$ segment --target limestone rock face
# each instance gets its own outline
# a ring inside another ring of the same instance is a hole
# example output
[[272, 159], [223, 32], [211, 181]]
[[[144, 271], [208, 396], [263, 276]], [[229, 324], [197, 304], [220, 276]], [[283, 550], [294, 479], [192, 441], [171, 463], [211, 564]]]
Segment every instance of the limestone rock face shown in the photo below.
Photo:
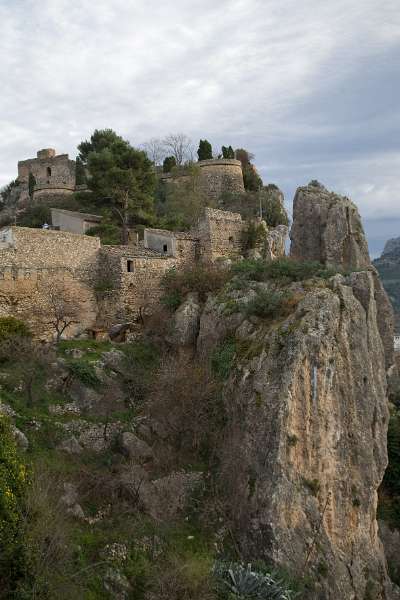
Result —
[[301, 260], [311, 260], [334, 266], [340, 266], [345, 270], [364, 268], [370, 265], [368, 247], [357, 208], [349, 199], [330, 192], [316, 181], [306, 186], [298, 188], [294, 199], [293, 212], [293, 224], [290, 235], [291, 241], [291, 256]]
[[269, 230], [265, 242], [265, 257], [271, 260], [285, 256], [285, 244], [288, 237], [288, 227], [285, 225], [279, 225], [274, 228]]
[[193, 293], [190, 293], [184, 302], [177, 310], [174, 315], [173, 330], [170, 341], [175, 344], [181, 346], [190, 346], [195, 343], [198, 332], [201, 309], [197, 295]]
[[336, 275], [325, 285], [309, 285], [297, 291], [301, 299], [291, 315], [271, 325], [237, 320], [237, 336], [234, 329], [235, 315], [230, 315], [225, 323], [217, 304], [209, 301], [201, 318], [199, 346], [208, 353], [222, 341], [227, 334], [241, 341], [242, 329], [248, 331], [246, 353], [239, 350], [234, 367], [224, 389], [228, 425], [222, 435], [221, 460], [222, 483], [232, 510], [236, 536], [246, 561], [264, 557], [266, 561], [285, 566], [299, 575], [308, 574], [316, 583], [309, 600], [358, 600], [370, 597], [379, 600], [396, 598], [388, 576], [376, 519], [377, 492], [387, 464], [386, 439], [388, 419], [385, 356], [379, 325], [376, 279], [371, 269], [348, 276]]

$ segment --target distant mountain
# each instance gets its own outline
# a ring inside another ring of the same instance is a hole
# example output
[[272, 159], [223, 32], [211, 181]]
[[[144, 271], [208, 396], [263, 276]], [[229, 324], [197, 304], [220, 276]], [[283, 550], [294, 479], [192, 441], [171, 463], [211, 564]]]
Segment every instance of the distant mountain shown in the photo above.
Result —
[[381, 256], [372, 262], [379, 272], [384, 286], [389, 296], [394, 308], [396, 317], [396, 328], [399, 333], [400, 331], [400, 237], [387, 240]]

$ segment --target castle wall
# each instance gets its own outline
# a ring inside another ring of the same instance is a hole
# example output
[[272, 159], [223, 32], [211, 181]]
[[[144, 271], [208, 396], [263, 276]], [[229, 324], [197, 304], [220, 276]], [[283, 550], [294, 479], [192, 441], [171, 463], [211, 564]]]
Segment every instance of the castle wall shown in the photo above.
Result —
[[145, 248], [158, 252], [163, 255], [167, 256], [171, 256], [175, 258], [182, 264], [194, 263], [198, 257], [198, 237], [196, 231], [188, 233], [156, 229], [148, 229], [144, 230], [144, 244]]
[[68, 306], [74, 306], [77, 313], [76, 323], [69, 327], [66, 333], [70, 336], [93, 326], [96, 320], [97, 312], [96, 300], [93, 289], [93, 283], [97, 274], [97, 257], [100, 245], [99, 238], [85, 237], [63, 232], [14, 227], [1, 230], [0, 237], [0, 315], [20, 318], [28, 322], [37, 336], [47, 338], [52, 336], [53, 331], [49, 323], [52, 312], [51, 297], [57, 290]]
[[104, 291], [98, 293], [99, 313], [98, 326], [107, 328], [116, 322], [123, 322], [135, 320], [144, 312], [150, 311], [159, 301], [162, 292], [161, 281], [165, 273], [170, 269], [178, 266], [179, 261], [171, 257], [162, 256], [144, 249], [125, 246], [103, 246], [100, 253], [98, 282], [103, 282]]
[[203, 219], [199, 220], [198, 231], [199, 242], [201, 249], [201, 259], [205, 262], [213, 262], [217, 259], [223, 257], [234, 257], [243, 253], [243, 231], [245, 227], [245, 223], [242, 219], [240, 214], [210, 208], [206, 208]]

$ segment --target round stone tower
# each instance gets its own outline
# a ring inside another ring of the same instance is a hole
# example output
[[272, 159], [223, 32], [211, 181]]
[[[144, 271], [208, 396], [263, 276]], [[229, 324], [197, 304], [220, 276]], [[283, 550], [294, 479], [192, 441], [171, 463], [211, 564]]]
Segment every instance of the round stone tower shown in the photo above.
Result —
[[218, 199], [223, 192], [239, 193], [244, 192], [244, 186], [241, 162], [235, 159], [211, 159], [197, 162], [200, 169], [199, 187], [206, 193], [208, 197]]
[[[206, 196], [217, 200], [223, 192], [240, 193], [245, 191], [241, 163], [238, 159], [210, 159], [195, 163], [196, 170], [198, 170], [197, 181], [196, 185]], [[160, 178], [164, 183], [173, 185], [184, 183], [189, 180], [190, 174], [183, 166], [179, 174], [164, 173], [160, 174]]]

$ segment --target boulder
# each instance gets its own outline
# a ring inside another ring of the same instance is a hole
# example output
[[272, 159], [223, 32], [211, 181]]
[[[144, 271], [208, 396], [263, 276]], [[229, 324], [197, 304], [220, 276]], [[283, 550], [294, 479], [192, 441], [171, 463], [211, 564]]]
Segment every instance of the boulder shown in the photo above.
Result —
[[153, 458], [153, 452], [150, 446], [144, 441], [139, 438], [131, 432], [123, 432], [120, 439], [120, 446], [123, 453], [133, 461], [140, 463], [145, 462]]
[[319, 261], [324, 264], [348, 270], [364, 268], [370, 266], [370, 261], [367, 242], [357, 208], [349, 199], [329, 191], [317, 182], [312, 182], [307, 186], [298, 188], [295, 195], [293, 209], [293, 223], [290, 234], [291, 244], [290, 254], [294, 258], [301, 260]]
[[101, 356], [102, 357], [102, 361], [105, 367], [110, 369], [118, 373], [124, 372], [125, 354], [121, 351], [114, 348], [107, 352], [103, 352]]

